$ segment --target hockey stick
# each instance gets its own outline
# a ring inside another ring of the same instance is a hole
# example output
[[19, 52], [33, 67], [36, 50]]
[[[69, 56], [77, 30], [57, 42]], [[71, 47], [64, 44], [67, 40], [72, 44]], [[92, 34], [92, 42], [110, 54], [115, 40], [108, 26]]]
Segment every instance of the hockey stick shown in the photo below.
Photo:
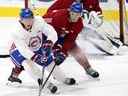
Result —
[[[118, 40], [114, 38], [108, 34], [106, 34], [106, 37], [111, 41], [112, 45], [117, 47], [118, 49], [121, 45], [120, 43], [119, 45], [119, 40]], [[120, 41], [122, 44], [122, 45], [124, 44]]]
[[40, 90], [38, 91], [40, 91], [38, 96], [41, 96], [41, 93], [46, 84], [50, 77], [56, 66], [56, 65], [55, 63], [51, 71], [48, 76], [44, 82], [43, 84], [43, 81], [41, 87], [40, 85]]
[[0, 55], [0, 58], [9, 58], [11, 56], [9, 55]]
[[42, 72], [42, 76], [41, 81], [41, 85], [39, 85], [39, 95], [37, 96], [41, 96], [42, 88], [44, 79], [44, 75], [45, 67], [43, 65]]

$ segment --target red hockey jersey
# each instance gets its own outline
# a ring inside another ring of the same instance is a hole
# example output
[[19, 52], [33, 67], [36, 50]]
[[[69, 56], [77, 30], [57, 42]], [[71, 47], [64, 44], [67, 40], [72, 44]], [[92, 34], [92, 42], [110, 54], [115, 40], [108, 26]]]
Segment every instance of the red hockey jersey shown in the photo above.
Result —
[[[90, 12], [91, 11], [97, 11], [95, 12], [100, 11], [102, 14], [102, 11], [99, 5], [99, 1], [97, 0], [82, 0], [83, 4], [83, 8], [88, 11]], [[48, 12], [52, 10], [63, 9], [71, 7], [69, 6], [76, 0], [57, 0], [54, 4], [49, 7]]]
[[69, 33], [65, 36], [64, 41], [64, 42], [62, 50], [66, 55], [68, 51], [72, 48], [73, 48], [73, 47], [75, 43], [75, 41], [78, 35], [82, 30], [83, 27], [82, 18], [78, 18], [80, 19], [76, 22], [75, 23], [71, 22], [70, 23], [69, 16], [69, 11], [66, 9], [62, 9], [58, 10], [49, 12], [42, 17], [50, 24], [54, 27], [58, 34], [58, 36], [62, 35], [63, 33], [64, 32]]

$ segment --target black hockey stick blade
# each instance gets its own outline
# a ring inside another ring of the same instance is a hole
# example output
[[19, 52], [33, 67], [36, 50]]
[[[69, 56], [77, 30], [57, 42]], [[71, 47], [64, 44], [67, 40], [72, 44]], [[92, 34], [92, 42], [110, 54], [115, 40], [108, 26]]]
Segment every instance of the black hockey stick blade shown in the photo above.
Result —
[[0, 55], [0, 58], [9, 58], [11, 56], [9, 55]]

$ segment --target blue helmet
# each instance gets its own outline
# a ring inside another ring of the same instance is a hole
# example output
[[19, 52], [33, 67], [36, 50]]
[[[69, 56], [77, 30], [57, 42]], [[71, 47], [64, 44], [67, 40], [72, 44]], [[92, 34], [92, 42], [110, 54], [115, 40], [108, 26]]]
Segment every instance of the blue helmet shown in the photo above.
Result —
[[23, 8], [22, 10], [21, 8], [20, 17], [23, 18], [33, 18], [33, 16], [34, 16], [32, 11], [28, 8]]
[[81, 13], [83, 9], [83, 8], [82, 4], [78, 2], [74, 2], [70, 7], [70, 10], [77, 13]]

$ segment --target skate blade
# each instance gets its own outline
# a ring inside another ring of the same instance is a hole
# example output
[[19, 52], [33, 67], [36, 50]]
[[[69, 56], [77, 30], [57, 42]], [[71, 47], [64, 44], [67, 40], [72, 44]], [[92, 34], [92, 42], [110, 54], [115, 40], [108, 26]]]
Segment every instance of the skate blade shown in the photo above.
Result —
[[91, 81], [100, 81], [100, 76], [95, 78], [87, 74], [88, 79]]

